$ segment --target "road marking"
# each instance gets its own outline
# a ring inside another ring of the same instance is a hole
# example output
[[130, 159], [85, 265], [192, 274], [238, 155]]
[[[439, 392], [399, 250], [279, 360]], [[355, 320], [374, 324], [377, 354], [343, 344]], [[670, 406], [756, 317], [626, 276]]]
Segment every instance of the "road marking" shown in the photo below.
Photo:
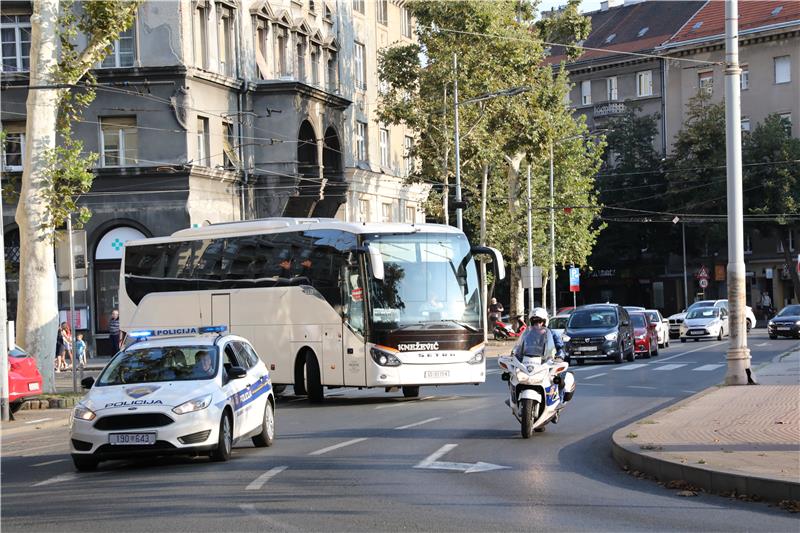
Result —
[[458, 446], [456, 444], [446, 444], [412, 468], [421, 469], [448, 470], [460, 471], [468, 474], [473, 473], [510, 468], [510, 467], [481, 462], [473, 463], [441, 462], [437, 460]]
[[606, 373], [600, 373], [590, 376], [588, 376], [584, 378], [581, 379], [585, 380], [594, 379], [608, 374]]
[[[52, 444], [35, 447], [30, 448], [26, 448], [20, 451], [28, 452], [50, 448], [57, 447], [63, 447], [65, 443], [52, 443]], [[26, 453], [21, 456], [24, 457], [28, 457], [37, 455], [39, 454]]]
[[34, 484], [33, 487], [36, 487], [48, 485], [61, 482], [74, 480], [78, 478], [78, 473], [70, 473], [62, 474]]
[[502, 370], [500, 369], [489, 369], [491, 370], [487, 370], [486, 373], [488, 375], [494, 374], [498, 374], [502, 372]]
[[654, 368], [654, 370], [659, 371], [668, 371], [673, 370], [686, 366], [686, 364], [667, 364], [665, 365], [661, 365]]
[[761, 347], [767, 346], [771, 343], [767, 342], [762, 342], [764, 343], [757, 344], [754, 346]]
[[657, 387], [645, 386], [628, 386], [628, 388], [640, 389], [647, 390], [657, 390]]
[[32, 465], [34, 467], [46, 466], [49, 465], [57, 463], [66, 461], [66, 459], [56, 459], [58, 460], [53, 460]]
[[693, 371], [711, 371], [721, 367], [726, 366], [723, 364], [707, 364], [693, 369]]
[[348, 446], [362, 442], [368, 440], [367, 438], [357, 438], [324, 448], [313, 452], [309, 453], [309, 455], [316, 456], [324, 454], [328, 452]]
[[52, 418], [41, 418], [43, 419], [38, 419], [30, 421], [25, 422], [25, 424], [33, 424], [42, 422], [50, 420], [52, 420]]
[[638, 369], [642, 368], [647, 366], [647, 364], [641, 363], [639, 364], [631, 364], [619, 367], [614, 369], [616, 371], [626, 371]]
[[437, 421], [442, 419], [439, 417], [435, 417], [418, 422], [394, 428], [396, 430], [400, 430], [412, 428], [432, 422]]
[[401, 400], [395, 401], [391, 403], [386, 404], [375, 407], [375, 411], [376, 410], [401, 406], [416, 402], [429, 400], [435, 397], [433, 396], [427, 396], [422, 398], [411, 400]]
[[289, 466], [281, 466], [270, 469], [259, 476], [246, 487], [245, 490], [260, 490], [266, 482], [278, 474], [286, 470]]
[[705, 349], [723, 344], [728, 341], [722, 341], [720, 342], [713, 342], [709, 344], [684, 352], [668, 357], [664, 358], [660, 358], [660, 362], [662, 362], [676, 358]]

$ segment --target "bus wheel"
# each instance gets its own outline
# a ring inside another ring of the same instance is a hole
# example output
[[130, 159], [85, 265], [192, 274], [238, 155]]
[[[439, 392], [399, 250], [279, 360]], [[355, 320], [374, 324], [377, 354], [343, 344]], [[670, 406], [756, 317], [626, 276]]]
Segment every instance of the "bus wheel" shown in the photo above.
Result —
[[415, 398], [419, 397], [419, 393], [420, 387], [418, 386], [402, 386], [403, 396], [406, 398]]
[[324, 399], [324, 394], [323, 387], [321, 383], [321, 379], [320, 368], [315, 355], [311, 351], [306, 354], [306, 386], [309, 399], [312, 403], [322, 403]]
[[297, 358], [295, 363], [294, 380], [293, 386], [295, 395], [300, 396], [305, 396], [307, 393], [305, 382], [306, 378], [305, 374], [306, 370], [306, 354], [300, 354]]

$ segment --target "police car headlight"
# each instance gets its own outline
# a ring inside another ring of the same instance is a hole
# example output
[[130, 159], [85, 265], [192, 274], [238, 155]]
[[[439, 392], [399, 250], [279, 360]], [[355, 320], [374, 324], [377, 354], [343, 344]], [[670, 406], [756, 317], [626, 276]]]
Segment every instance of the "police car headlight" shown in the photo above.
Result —
[[472, 357], [468, 360], [468, 364], [479, 364], [483, 362], [484, 360], [484, 352], [482, 349], [475, 353], [474, 353]]
[[75, 406], [73, 413], [74, 418], [87, 421], [90, 421], [96, 418], [96, 414], [91, 410], [81, 404]]
[[199, 397], [188, 401], [172, 409], [173, 412], [180, 415], [204, 409], [210, 405], [213, 396], [210, 394], [205, 396]]
[[399, 366], [403, 363], [393, 354], [383, 350], [373, 347], [370, 351], [372, 359], [380, 366], [394, 367]]

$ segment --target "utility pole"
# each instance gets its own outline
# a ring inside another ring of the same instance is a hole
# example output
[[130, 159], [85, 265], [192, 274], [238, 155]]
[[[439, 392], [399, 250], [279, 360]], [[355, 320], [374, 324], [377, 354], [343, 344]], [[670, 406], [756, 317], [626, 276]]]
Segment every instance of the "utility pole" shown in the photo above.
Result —
[[530, 162], [528, 162], [527, 175], [527, 233], [528, 275], [528, 315], [530, 315], [534, 307], [534, 285], [532, 241], [532, 210], [531, 187], [531, 169]]
[[[488, 182], [489, 164], [484, 164], [482, 180], [481, 195], [480, 241], [481, 246], [486, 246], [486, 219], [487, 197]], [[480, 262], [481, 290], [482, 292], [481, 297], [485, 307], [488, 300], [486, 277], [486, 266], [484, 262]], [[484, 320], [483, 337], [485, 343], [488, 339], [488, 320]], [[484, 308], [482, 312], [487, 312]]]
[[554, 166], [553, 141], [551, 140], [549, 146], [549, 153], [550, 167], [549, 172], [550, 204], [550, 238], [551, 256], [550, 289], [550, 296], [551, 316], [556, 316], [556, 264], [555, 241], [554, 192]]
[[75, 310], [75, 301], [74, 296], [75, 292], [74, 283], [74, 258], [73, 237], [71, 217], [71, 212], [67, 218], [68, 245], [69, 251], [68, 257], [69, 263], [69, 304], [70, 312], [69, 322], [71, 333], [72, 367], [72, 375], [73, 393], [77, 393], [77, 379], [76, 368], [77, 364], [76, 357], [77, 357], [76, 346]]
[[454, 127], [455, 149], [455, 190], [456, 212], [456, 224], [458, 229], [463, 231], [463, 221], [461, 189], [460, 160], [460, 143], [459, 120], [458, 76], [458, 69], [457, 54], [454, 52], [453, 57], [454, 83]]
[[[449, 178], [448, 174], [449, 152], [449, 146], [446, 142], [444, 150], [443, 167], [443, 204], [444, 224], [449, 226]], [[444, 137], [446, 140], [448, 136], [447, 131], [447, 85], [445, 85], [443, 89], [443, 121]]]
[[[0, 415], [3, 422], [8, 421], [10, 417], [8, 371], [8, 359], [7, 355], [9, 350], [7, 345], [8, 337], [7, 305], [6, 290], [5, 265], [5, 254], [4, 259], [3, 266], [0, 270], [0, 327], [0, 372]], [[5, 253], [4, 240], [4, 230], [0, 224], [0, 249]], [[0, 222], [2, 219], [2, 191], [0, 187]]]
[[688, 276], [687, 272], [686, 249], [685, 226], [685, 221], [682, 224], [682, 235], [683, 257], [683, 266], [684, 288], [684, 309], [688, 309], [689, 304], [688, 299]]
[[744, 260], [743, 207], [741, 144], [740, 77], [741, 73], [738, 54], [738, 0], [726, 0], [725, 9], [725, 30], [726, 53], [725, 77], [726, 149], [727, 184], [728, 265], [727, 266], [730, 339], [727, 355], [727, 372], [725, 378], [725, 385], [742, 385], [751, 381], [750, 370], [750, 352], [747, 346], [745, 310], [746, 274]]

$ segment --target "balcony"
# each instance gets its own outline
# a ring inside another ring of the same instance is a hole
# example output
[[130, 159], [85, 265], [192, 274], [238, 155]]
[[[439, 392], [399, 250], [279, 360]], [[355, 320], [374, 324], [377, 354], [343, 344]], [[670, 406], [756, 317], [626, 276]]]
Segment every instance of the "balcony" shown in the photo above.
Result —
[[626, 105], [622, 102], [609, 102], [611, 101], [594, 104], [593, 114], [594, 118], [598, 118], [622, 115], [626, 110]]

